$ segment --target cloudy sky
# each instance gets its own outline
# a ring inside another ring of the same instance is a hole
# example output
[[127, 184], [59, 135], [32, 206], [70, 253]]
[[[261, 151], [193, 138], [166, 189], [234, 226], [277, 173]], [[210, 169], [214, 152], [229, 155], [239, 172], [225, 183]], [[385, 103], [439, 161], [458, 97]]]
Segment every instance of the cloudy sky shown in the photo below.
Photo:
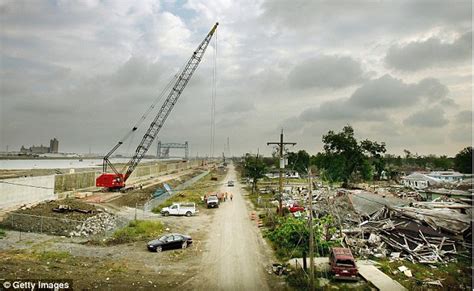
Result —
[[[215, 155], [221, 153], [229, 136], [232, 155], [250, 152], [270, 153], [272, 149], [265, 142], [278, 140], [280, 129], [284, 128], [288, 140], [299, 143], [295, 148], [315, 153], [322, 149], [321, 136], [330, 129], [339, 130], [346, 124], [352, 124], [358, 137], [386, 142], [389, 153], [399, 154], [405, 149], [421, 154], [454, 154], [472, 142], [472, 1], [374, 1], [230, 0], [52, 1], [0, 0], [1, 98], [0, 150], [18, 150], [21, 145], [48, 144], [53, 135], [59, 139], [61, 152], [106, 152], [126, 133], [154, 101], [167, 83], [179, 70], [216, 21], [220, 22], [216, 41], [212, 41], [200, 66], [185, 90], [158, 137], [165, 142], [190, 142], [192, 155], [208, 155], [210, 150], [210, 119], [214, 55], [217, 63]], [[125, 143], [121, 152], [133, 152], [148, 122], [141, 126], [141, 131]]]

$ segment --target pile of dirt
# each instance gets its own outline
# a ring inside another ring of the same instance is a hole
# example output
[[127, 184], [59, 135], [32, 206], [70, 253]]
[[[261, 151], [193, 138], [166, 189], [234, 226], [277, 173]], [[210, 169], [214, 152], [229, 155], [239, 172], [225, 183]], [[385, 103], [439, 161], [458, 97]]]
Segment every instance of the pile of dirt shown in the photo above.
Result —
[[[93, 205], [83, 202], [77, 199], [68, 198], [68, 199], [43, 202], [30, 207], [23, 207], [13, 213], [42, 216], [53, 217], [63, 219], [80, 220], [84, 220], [102, 210], [97, 208]], [[59, 205], [64, 205], [68, 206], [72, 209], [84, 210], [83, 212], [77, 211], [71, 211], [60, 213], [52, 210], [61, 206]]]
[[162, 187], [162, 183], [153, 187], [151, 187], [144, 189], [134, 190], [126, 193], [111, 201], [110, 203], [117, 206], [123, 206], [134, 207], [143, 205], [145, 203], [150, 200], [153, 196], [153, 194], [156, 190], [157, 189]]
[[0, 226], [11, 229], [28, 232], [46, 233], [56, 235], [73, 236], [87, 236], [107, 231], [113, 229], [116, 223], [114, 215], [107, 213], [103, 210], [92, 205], [73, 199], [66, 199], [64, 200], [44, 202], [31, 207], [23, 207], [16, 211], [9, 213], [2, 222]]

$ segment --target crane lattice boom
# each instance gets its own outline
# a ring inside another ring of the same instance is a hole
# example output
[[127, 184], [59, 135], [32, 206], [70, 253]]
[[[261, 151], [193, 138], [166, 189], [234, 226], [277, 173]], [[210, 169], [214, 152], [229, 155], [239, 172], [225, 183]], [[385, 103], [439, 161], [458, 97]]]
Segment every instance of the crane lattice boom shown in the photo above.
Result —
[[[125, 186], [125, 182], [130, 176], [143, 158], [151, 146], [179, 98], [203, 57], [213, 35], [217, 28], [218, 23], [216, 23], [195, 51], [187, 63], [157, 114], [142, 139], [133, 156], [123, 169], [122, 173], [118, 172], [109, 160], [110, 155], [123, 143], [119, 142], [104, 158], [104, 173], [96, 179], [96, 184], [98, 187], [117, 188], [121, 188]], [[115, 173], [106, 173], [108, 164]]]

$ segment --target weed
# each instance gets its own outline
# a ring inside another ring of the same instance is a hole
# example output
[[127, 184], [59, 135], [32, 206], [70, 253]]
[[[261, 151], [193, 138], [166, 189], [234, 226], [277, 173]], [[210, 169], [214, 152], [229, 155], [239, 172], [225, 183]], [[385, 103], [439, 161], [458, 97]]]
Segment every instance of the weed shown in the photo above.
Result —
[[[470, 289], [472, 276], [470, 269], [470, 260], [462, 257], [458, 256], [455, 261], [444, 264], [428, 264], [412, 263], [408, 261], [395, 261], [391, 262], [387, 260], [379, 260], [380, 268], [383, 272], [399, 282], [405, 287], [410, 290], [420, 288], [425, 280], [440, 280], [443, 285], [443, 288], [451, 290], [464, 289]], [[397, 269], [402, 265], [410, 269], [413, 275], [413, 278], [408, 278], [401, 272]]]
[[135, 220], [137, 221], [132, 221], [125, 227], [118, 230], [114, 232], [111, 239], [106, 241], [107, 244], [118, 244], [144, 240], [156, 238], [158, 236], [163, 232], [164, 227], [162, 223], [158, 221], [140, 220]]
[[39, 259], [43, 261], [64, 261], [69, 259], [72, 257], [70, 253], [69, 252], [59, 251], [42, 251], [44, 252], [39, 252], [35, 254], [37, 257]]

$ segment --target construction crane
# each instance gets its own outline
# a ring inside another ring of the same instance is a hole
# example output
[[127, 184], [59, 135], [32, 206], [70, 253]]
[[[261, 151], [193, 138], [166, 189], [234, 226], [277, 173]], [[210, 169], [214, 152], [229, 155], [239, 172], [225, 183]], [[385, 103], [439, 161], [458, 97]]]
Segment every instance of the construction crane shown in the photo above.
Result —
[[[143, 158], [161, 129], [191, 77], [201, 61], [213, 35], [217, 28], [218, 22], [212, 28], [205, 38], [194, 52], [177, 79], [162, 106], [143, 137], [133, 156], [120, 173], [109, 160], [110, 156], [124, 143], [120, 140], [117, 145], [112, 148], [103, 159], [103, 172], [96, 180], [96, 186], [112, 189], [120, 189], [125, 187], [125, 183]], [[108, 166], [112, 169], [113, 173], [107, 173]], [[136, 131], [138, 127], [133, 127], [132, 132]]]

